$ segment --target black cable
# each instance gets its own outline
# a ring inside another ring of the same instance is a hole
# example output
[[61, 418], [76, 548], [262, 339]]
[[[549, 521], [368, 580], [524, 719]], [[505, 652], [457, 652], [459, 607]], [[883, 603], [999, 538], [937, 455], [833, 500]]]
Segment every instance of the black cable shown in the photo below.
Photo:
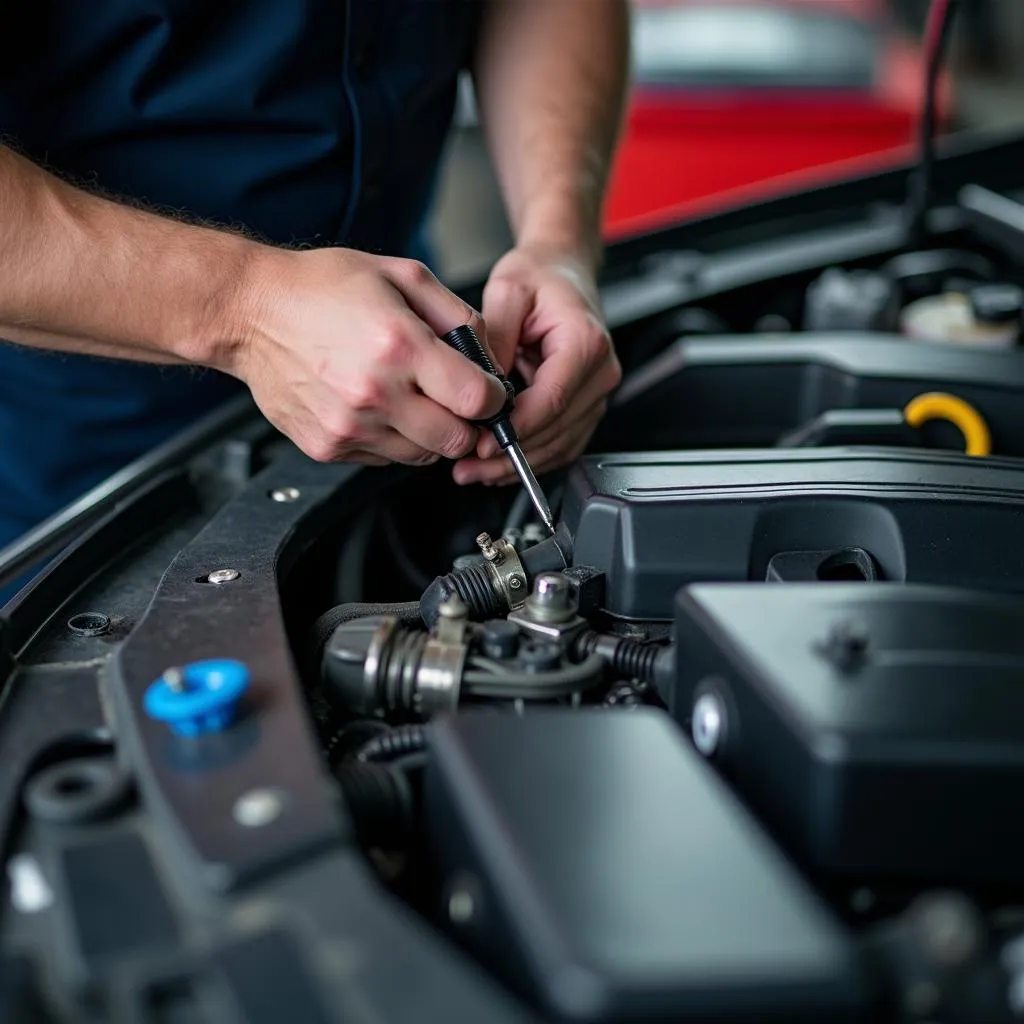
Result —
[[929, 10], [926, 31], [926, 73], [924, 106], [919, 126], [919, 164], [911, 176], [908, 200], [909, 212], [909, 237], [913, 246], [920, 248], [928, 242], [927, 219], [932, 199], [935, 155], [935, 135], [938, 99], [938, 85], [959, 0], [932, 0]]
[[467, 695], [479, 698], [518, 699], [549, 699], [570, 694], [595, 685], [602, 681], [607, 661], [598, 654], [591, 654], [580, 664], [570, 665], [560, 669], [535, 673], [511, 672], [495, 675], [489, 672], [471, 670], [464, 673], [462, 692]]

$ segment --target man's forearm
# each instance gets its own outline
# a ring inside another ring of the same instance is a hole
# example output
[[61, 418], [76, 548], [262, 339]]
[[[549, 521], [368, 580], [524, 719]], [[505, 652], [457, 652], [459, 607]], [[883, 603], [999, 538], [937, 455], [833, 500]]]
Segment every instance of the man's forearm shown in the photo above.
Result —
[[488, 0], [477, 54], [475, 79], [478, 101], [517, 243], [579, 252], [583, 258], [596, 261], [599, 252], [601, 206], [620, 124], [628, 77], [629, 53], [629, 16], [626, 0]]
[[70, 186], [10, 150], [0, 146], [0, 337], [37, 347], [154, 362], [190, 362], [227, 368], [233, 344], [234, 315], [230, 312], [254, 243], [231, 233], [189, 225], [97, 197]]

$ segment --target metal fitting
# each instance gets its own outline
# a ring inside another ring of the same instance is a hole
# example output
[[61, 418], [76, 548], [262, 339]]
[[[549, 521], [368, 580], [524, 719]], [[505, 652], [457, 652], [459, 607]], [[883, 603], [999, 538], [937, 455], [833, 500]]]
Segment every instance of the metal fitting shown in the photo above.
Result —
[[477, 536], [477, 543], [484, 558], [491, 584], [499, 598], [512, 610], [522, 607], [527, 598], [527, 577], [515, 547], [504, 537], [494, 540], [485, 532]]
[[501, 554], [499, 550], [495, 545], [488, 532], [483, 532], [476, 537], [476, 542], [483, 556], [488, 562], [495, 563], [500, 563], [501, 559]]
[[468, 618], [468, 608], [464, 601], [456, 594], [451, 594], [438, 608], [438, 618], [434, 631], [434, 636], [443, 643], [462, 644], [465, 640]]
[[[349, 711], [367, 716], [396, 711], [412, 712], [425, 718], [457, 708], [468, 647], [464, 642], [444, 640], [443, 631], [465, 629], [465, 621], [460, 622], [457, 614], [439, 617], [437, 636], [405, 628], [393, 617], [370, 617], [352, 620], [338, 627], [326, 645], [323, 669], [328, 691]], [[458, 608], [449, 606], [449, 613], [458, 612]]]
[[587, 626], [586, 620], [578, 615], [576, 599], [570, 582], [564, 574], [557, 572], [540, 573], [534, 583], [533, 593], [525, 600], [523, 608], [512, 613], [507, 617], [522, 628], [534, 634], [565, 643]]

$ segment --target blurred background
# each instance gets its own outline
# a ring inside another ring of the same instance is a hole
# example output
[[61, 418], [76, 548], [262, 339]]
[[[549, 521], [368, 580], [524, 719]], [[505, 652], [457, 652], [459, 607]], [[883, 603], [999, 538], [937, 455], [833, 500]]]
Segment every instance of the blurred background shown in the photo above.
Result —
[[[633, 0], [633, 91], [606, 209], [605, 234], [610, 239], [727, 205], [906, 159], [913, 138], [923, 90], [925, 0]], [[943, 131], [997, 133], [1024, 129], [1024, 0], [964, 0], [957, 17], [948, 72], [941, 91]], [[432, 228], [440, 275], [456, 284], [480, 276], [511, 240], [467, 80], [461, 90], [455, 128], [448, 146]]]

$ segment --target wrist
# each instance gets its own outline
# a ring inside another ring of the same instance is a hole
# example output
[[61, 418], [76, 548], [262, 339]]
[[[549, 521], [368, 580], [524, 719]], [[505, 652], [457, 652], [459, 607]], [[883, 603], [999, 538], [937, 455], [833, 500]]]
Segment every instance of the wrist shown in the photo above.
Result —
[[601, 236], [599, 204], [590, 202], [577, 193], [577, 195], [549, 196], [532, 203], [525, 212], [515, 233], [517, 248], [573, 261], [591, 274], [596, 274], [602, 258], [603, 244]]
[[214, 238], [207, 238], [206, 254], [200, 273], [201, 281], [191, 319], [185, 330], [168, 343], [175, 354], [192, 363], [221, 371], [244, 380], [250, 350], [260, 333], [270, 281], [275, 277], [269, 266], [280, 253], [272, 247], [253, 242], [243, 237], [221, 232], [209, 232]]

